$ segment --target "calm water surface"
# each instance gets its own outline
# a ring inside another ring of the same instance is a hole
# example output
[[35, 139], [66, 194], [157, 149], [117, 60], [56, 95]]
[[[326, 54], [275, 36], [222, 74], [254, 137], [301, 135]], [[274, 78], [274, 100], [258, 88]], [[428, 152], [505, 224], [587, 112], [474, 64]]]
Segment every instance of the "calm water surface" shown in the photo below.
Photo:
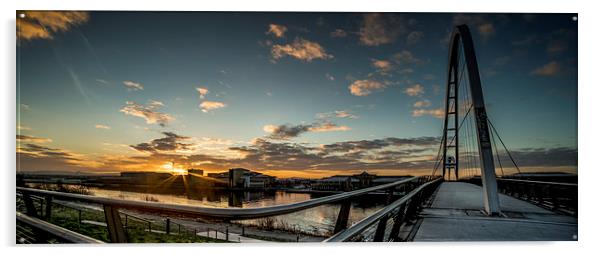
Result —
[[[146, 201], [149, 197], [162, 203], [189, 205], [226, 208], [229, 207], [244, 208], [261, 207], [299, 202], [318, 197], [318, 196], [306, 193], [292, 193], [283, 191], [265, 192], [252, 192], [196, 191], [189, 194], [161, 194], [105, 189], [92, 187], [90, 190], [94, 196], [98, 196], [131, 200], [142, 201]], [[331, 204], [308, 209], [298, 212], [274, 217], [276, 226], [284, 226], [289, 229], [295, 228], [304, 232], [328, 235], [334, 227], [339, 208], [339, 204]], [[383, 207], [384, 198], [377, 196], [368, 196], [360, 198], [357, 202], [352, 204], [350, 215], [350, 221], [354, 223], [371, 214]], [[255, 225], [261, 223], [261, 220], [246, 220], [241, 223]]]

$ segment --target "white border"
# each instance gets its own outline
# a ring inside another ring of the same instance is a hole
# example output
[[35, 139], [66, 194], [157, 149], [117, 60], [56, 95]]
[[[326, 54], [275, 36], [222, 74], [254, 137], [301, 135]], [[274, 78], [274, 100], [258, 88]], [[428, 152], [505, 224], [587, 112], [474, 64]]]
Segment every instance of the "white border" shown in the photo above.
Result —
[[[600, 130], [598, 109], [602, 109], [598, 97], [602, 96], [599, 66], [602, 59], [599, 48], [602, 43], [599, 29], [601, 10], [595, 1], [560, 1], [556, 0], [540, 1], [510, 0], [498, 1], [457, 0], [439, 1], [377, 1], [342, 0], [338, 1], [310, 0], [289, 2], [252, 0], [239, 2], [224, 0], [210, 2], [186, 0], [142, 1], [107, 0], [94, 1], [62, 0], [19, 0], [10, 2], [2, 1], [1, 48], [5, 57], [0, 69], [4, 80], [1, 103], [3, 115], [1, 157], [4, 184], [5, 206], [0, 210], [3, 228], [0, 237], [4, 245], [2, 254], [38, 254], [42, 252], [84, 254], [105, 254], [109, 252], [120, 254], [133, 249], [144, 254], [173, 254], [192, 253], [219, 254], [227, 253], [248, 254], [320, 254], [324, 253], [339, 254], [388, 254], [392, 253], [415, 254], [539, 254], [571, 254], [601, 250], [598, 230], [600, 226], [598, 189], [602, 170], [597, 163], [599, 158]], [[28, 247], [14, 247], [14, 209], [15, 128], [15, 10], [148, 10], [221, 11], [345, 11], [366, 12], [370, 11], [405, 12], [559, 12], [579, 13], [579, 196], [579, 242], [545, 242], [535, 243], [523, 242], [501, 243], [420, 243], [324, 245], [320, 244], [300, 245], [294, 244], [262, 246], [256, 245], [147, 245], [131, 246], [110, 245], [91, 249], [85, 246], [77, 246], [70, 248]]]

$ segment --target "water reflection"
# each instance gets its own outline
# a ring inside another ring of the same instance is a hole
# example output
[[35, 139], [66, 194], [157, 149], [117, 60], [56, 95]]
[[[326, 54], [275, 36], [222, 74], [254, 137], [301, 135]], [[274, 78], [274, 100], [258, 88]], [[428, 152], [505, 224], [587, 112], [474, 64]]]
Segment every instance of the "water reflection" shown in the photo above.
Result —
[[[132, 191], [107, 189], [92, 187], [88, 189], [94, 196], [98, 196], [130, 200], [155, 201], [164, 203], [215, 207], [233, 207], [242, 208], [261, 207], [299, 202], [323, 196], [314, 194], [302, 193], [294, 193], [282, 191], [250, 192], [231, 192], [219, 190], [203, 190], [183, 192], [179, 193], [176, 191], [162, 192]], [[329, 235], [334, 227], [340, 204], [329, 204], [285, 215], [273, 217], [272, 223], [277, 228], [321, 235]], [[384, 203], [384, 196], [374, 195], [366, 195], [356, 199], [351, 208], [350, 215], [351, 223], [358, 221], [382, 208]], [[246, 220], [238, 222], [243, 224], [256, 225], [266, 224], [260, 220]]]

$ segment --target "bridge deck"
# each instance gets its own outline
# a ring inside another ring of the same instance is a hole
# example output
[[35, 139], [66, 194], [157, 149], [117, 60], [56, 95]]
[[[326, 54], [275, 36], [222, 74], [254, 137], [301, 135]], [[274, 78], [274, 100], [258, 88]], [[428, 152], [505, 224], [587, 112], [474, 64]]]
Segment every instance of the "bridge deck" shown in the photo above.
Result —
[[483, 212], [483, 199], [482, 188], [476, 185], [459, 182], [443, 182], [435, 195], [432, 205], [422, 211], [420, 217], [422, 221], [413, 239], [415, 241], [546, 241], [577, 240], [577, 218], [558, 214], [521, 200], [506, 195], [500, 194], [500, 201], [503, 217], [488, 217]]

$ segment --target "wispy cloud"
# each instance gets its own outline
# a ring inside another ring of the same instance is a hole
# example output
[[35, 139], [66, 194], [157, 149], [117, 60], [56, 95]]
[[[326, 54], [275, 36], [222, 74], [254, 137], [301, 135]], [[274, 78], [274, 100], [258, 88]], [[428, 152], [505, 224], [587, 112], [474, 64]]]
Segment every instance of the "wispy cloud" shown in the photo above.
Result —
[[275, 37], [280, 38], [284, 37], [285, 32], [288, 30], [286, 26], [282, 25], [274, 24], [269, 24], [269, 28], [266, 34], [273, 34]]
[[405, 31], [405, 26], [401, 23], [401, 16], [394, 14], [370, 13], [363, 15], [363, 20], [360, 28], [359, 35], [360, 43], [369, 46], [375, 46], [392, 43], [398, 38], [401, 33]]
[[330, 33], [330, 36], [336, 38], [340, 38], [345, 37], [347, 36], [347, 32], [345, 30], [341, 29], [336, 29]]
[[98, 124], [96, 124], [95, 127], [97, 129], [104, 129], [108, 130], [112, 128], [111, 127], [106, 125]]
[[203, 101], [199, 106], [203, 112], [207, 113], [208, 112], [216, 109], [223, 108], [227, 106], [225, 103], [216, 101]]
[[424, 33], [420, 31], [413, 31], [409, 33], [406, 38], [406, 43], [409, 45], [414, 45], [421, 41], [424, 36]]
[[348, 87], [352, 95], [359, 96], [366, 96], [372, 93], [372, 91], [376, 90], [380, 90], [386, 88], [386, 85], [378, 81], [374, 80], [356, 80]]
[[452, 21], [454, 25], [468, 24], [472, 27], [476, 27], [477, 30], [480, 36], [484, 41], [495, 35], [495, 28], [492, 21], [486, 18], [487, 16], [480, 14], [458, 14], [454, 15]]
[[144, 88], [144, 86], [140, 83], [139, 83], [132, 81], [123, 81], [123, 83], [127, 89], [132, 91], [143, 90]]
[[25, 135], [16, 135], [16, 140], [19, 142], [23, 142], [40, 143], [47, 143], [52, 142], [52, 139]]
[[405, 88], [404, 93], [408, 95], [409, 96], [419, 96], [423, 94], [424, 94], [424, 87], [420, 84], [415, 84], [415, 85]]
[[414, 109], [412, 112], [412, 116], [414, 117], [427, 116], [431, 116], [437, 118], [443, 118], [445, 114], [445, 112], [443, 108], [438, 108], [434, 109]]
[[172, 121], [176, 119], [168, 114], [159, 112], [155, 110], [159, 106], [155, 105], [141, 105], [131, 101], [127, 101], [125, 106], [119, 111], [125, 114], [145, 119], [147, 124], [158, 124], [163, 127], [167, 125], [167, 124]]
[[206, 88], [202, 87], [197, 87], [196, 89], [199, 93], [199, 95], [200, 99], [204, 99], [205, 97], [209, 92], [210, 91]]
[[335, 80], [335, 77], [329, 73], [326, 73], [325, 76], [328, 80], [333, 81]]
[[347, 126], [340, 126], [333, 123], [329, 121], [318, 121], [311, 124], [287, 125], [289, 124], [275, 125], [266, 125], [262, 128], [265, 132], [270, 133], [267, 137], [271, 139], [278, 140], [288, 140], [299, 136], [304, 133], [311, 132], [323, 132], [346, 131], [351, 130], [351, 128]]
[[346, 110], [334, 110], [336, 111], [329, 112], [325, 112], [316, 114], [316, 117], [320, 119], [336, 118], [340, 118], [357, 119], [358, 117], [350, 112]]
[[531, 74], [541, 76], [551, 76], [555, 75], [559, 73], [561, 68], [559, 63], [555, 61], [553, 61], [535, 69], [531, 72]]
[[54, 35], [59, 32], [67, 32], [71, 27], [85, 23], [89, 20], [89, 15], [87, 12], [75, 11], [21, 11], [18, 13], [25, 16], [17, 18], [17, 35], [19, 40], [49, 39], [53, 39]]
[[418, 100], [420, 101], [416, 101], [413, 106], [417, 108], [421, 108], [430, 106], [431, 104], [432, 103], [428, 100]]
[[318, 43], [309, 41], [301, 38], [296, 38], [292, 44], [288, 44], [280, 45], [279, 44], [273, 45], [271, 51], [273, 59], [277, 60], [287, 55], [292, 57], [303, 61], [310, 62], [315, 59], [330, 59], [334, 57], [327, 53], [325, 49]]
[[393, 65], [390, 61], [386, 60], [384, 60], [372, 59], [372, 66], [376, 68], [380, 73], [387, 73], [393, 69]]

